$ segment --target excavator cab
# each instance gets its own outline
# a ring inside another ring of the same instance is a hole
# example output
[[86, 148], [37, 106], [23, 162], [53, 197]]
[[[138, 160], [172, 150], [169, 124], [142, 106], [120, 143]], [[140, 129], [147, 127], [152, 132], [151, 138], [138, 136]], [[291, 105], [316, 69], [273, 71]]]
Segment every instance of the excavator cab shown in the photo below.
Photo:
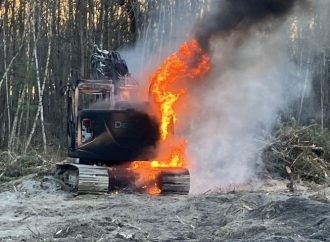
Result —
[[[133, 104], [127, 100], [123, 100], [118, 93], [124, 91], [123, 87], [118, 87], [109, 80], [79, 80], [76, 86], [70, 89], [68, 93], [68, 121], [67, 125], [68, 141], [68, 152], [70, 157], [79, 158], [81, 164], [97, 164], [102, 163], [108, 165], [140, 159], [147, 160], [151, 159], [150, 154], [147, 150], [155, 146], [159, 138], [159, 131], [157, 122], [145, 113], [135, 109]], [[132, 91], [130, 86], [126, 91]]]

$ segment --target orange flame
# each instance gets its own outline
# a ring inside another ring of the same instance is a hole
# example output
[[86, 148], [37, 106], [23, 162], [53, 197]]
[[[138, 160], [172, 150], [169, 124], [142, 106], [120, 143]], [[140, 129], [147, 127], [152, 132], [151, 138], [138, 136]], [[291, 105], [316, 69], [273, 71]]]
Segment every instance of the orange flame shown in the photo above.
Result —
[[[188, 95], [188, 89], [192, 84], [193, 81], [204, 77], [209, 73], [210, 67], [210, 60], [208, 56], [199, 46], [196, 40], [183, 43], [178, 52], [174, 53], [166, 59], [163, 63], [150, 78], [150, 87], [149, 92], [152, 104], [160, 123], [160, 129], [161, 141], [159, 145], [159, 153], [157, 159], [151, 162], [142, 162], [136, 161], [130, 166], [134, 169], [145, 169], [157, 171], [157, 169], [164, 168], [184, 167], [187, 165], [185, 155], [187, 140], [182, 137], [175, 137], [174, 129], [178, 121], [178, 114], [180, 110], [180, 106]], [[161, 191], [155, 182], [155, 187], [148, 189], [149, 193], [155, 194], [159, 194]], [[190, 104], [185, 102], [184, 105]]]
[[209, 59], [207, 55], [203, 53], [196, 40], [183, 43], [178, 52], [173, 54], [168, 58], [167, 58], [163, 64], [152, 76], [150, 80], [150, 94], [154, 103], [158, 106], [158, 110], [160, 113], [160, 125], [161, 137], [163, 141], [167, 138], [169, 131], [170, 124], [176, 125], [175, 124], [177, 120], [177, 110], [175, 110], [175, 105], [182, 96], [186, 94], [186, 87], [182, 86], [190, 80], [198, 79], [205, 75], [209, 71], [210, 67]]

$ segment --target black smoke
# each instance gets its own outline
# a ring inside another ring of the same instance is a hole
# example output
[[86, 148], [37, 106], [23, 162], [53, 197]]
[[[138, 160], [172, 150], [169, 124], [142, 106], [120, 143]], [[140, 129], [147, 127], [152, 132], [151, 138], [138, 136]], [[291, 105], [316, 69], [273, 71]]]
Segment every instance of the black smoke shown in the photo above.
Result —
[[289, 13], [293, 10], [296, 5], [305, 5], [308, 0], [220, 0], [218, 1], [213, 1], [211, 5], [211, 10], [209, 14], [206, 14], [204, 18], [197, 24], [195, 37], [204, 50], [208, 51], [210, 46], [210, 40], [216, 37], [227, 37], [234, 33], [240, 33], [242, 38], [246, 37], [253, 28], [265, 26], [270, 24], [274, 26], [282, 22]]

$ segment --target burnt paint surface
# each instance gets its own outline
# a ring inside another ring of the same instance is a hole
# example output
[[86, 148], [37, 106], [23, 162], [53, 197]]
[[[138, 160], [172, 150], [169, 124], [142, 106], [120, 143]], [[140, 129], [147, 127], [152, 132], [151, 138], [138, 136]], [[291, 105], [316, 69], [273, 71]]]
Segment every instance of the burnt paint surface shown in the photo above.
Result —
[[105, 110], [82, 110], [78, 116], [78, 123], [77, 132], [81, 132], [81, 121], [86, 118], [91, 119], [92, 121], [93, 139], [85, 143], [79, 142], [79, 136], [76, 149], [70, 152], [70, 156], [79, 158], [83, 161], [87, 161], [89, 163], [101, 162], [109, 165], [138, 159], [141, 160], [148, 160], [152, 159], [152, 154], [151, 150], [155, 148], [159, 139], [159, 127], [156, 121], [147, 114], [133, 110], [127, 110], [123, 111], [119, 110], [113, 110], [109, 111]]

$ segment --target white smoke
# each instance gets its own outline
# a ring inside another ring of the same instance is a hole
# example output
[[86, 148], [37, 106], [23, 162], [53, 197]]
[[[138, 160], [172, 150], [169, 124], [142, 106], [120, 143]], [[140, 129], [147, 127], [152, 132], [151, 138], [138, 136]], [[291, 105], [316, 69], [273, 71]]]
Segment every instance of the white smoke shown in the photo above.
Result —
[[198, 193], [218, 188], [245, 183], [256, 177], [257, 168], [261, 166], [260, 154], [266, 143], [266, 139], [278, 117], [279, 111], [285, 110], [288, 105], [299, 98], [304, 89], [306, 97], [311, 89], [311, 77], [303, 74], [307, 71], [299, 69], [292, 61], [292, 56], [289, 52], [290, 34], [292, 19], [289, 18], [282, 27], [271, 33], [263, 34], [256, 32], [250, 36], [239, 48], [232, 45], [235, 34], [225, 40], [217, 39], [212, 41], [213, 52], [213, 71], [207, 81], [209, 82], [206, 88], [202, 88], [199, 93], [199, 111], [193, 115], [189, 136], [189, 155], [194, 158], [191, 169], [192, 183], [192, 193]]
[[[192, 172], [193, 190], [200, 191], [234, 183], [242, 183], [248, 181], [255, 173], [258, 160], [258, 155], [263, 146], [263, 135], [270, 130], [277, 117], [279, 110], [299, 95], [301, 84], [300, 80], [291, 79], [290, 76], [294, 76], [295, 68], [275, 44], [255, 42], [238, 51], [232, 51], [236, 54], [232, 61], [232, 66], [224, 69], [222, 73], [214, 72], [210, 81], [214, 82], [211, 89], [206, 89], [201, 97], [201, 112], [194, 116], [195, 121], [189, 139], [189, 149], [196, 162], [193, 166]], [[288, 86], [294, 82], [296, 87], [290, 96], [285, 96]], [[216, 56], [214, 62], [215, 67], [223, 62], [220, 57]], [[220, 49], [215, 53], [222, 53]]]

